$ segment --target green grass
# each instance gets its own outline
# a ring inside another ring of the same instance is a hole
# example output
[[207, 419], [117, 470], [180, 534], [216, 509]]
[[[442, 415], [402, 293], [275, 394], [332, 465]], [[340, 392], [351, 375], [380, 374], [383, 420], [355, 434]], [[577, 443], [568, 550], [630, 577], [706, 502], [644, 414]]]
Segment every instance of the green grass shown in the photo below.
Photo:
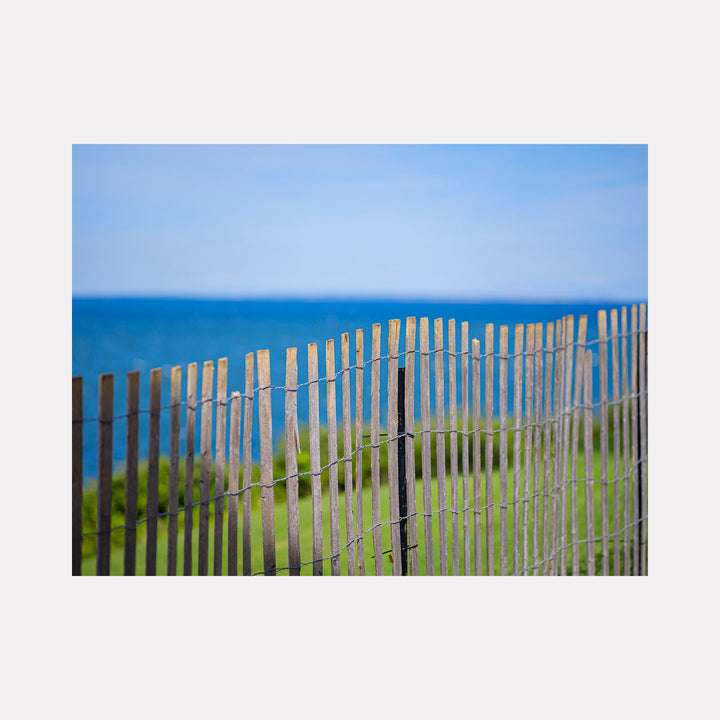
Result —
[[[287, 511], [282, 484], [277, 484], [275, 507], [275, 541], [278, 575], [287, 575], [288, 556]], [[252, 574], [263, 571], [262, 529], [259, 487], [253, 487], [252, 494], [251, 546]], [[303, 491], [299, 501], [301, 562], [312, 562], [312, 505], [310, 496]], [[168, 518], [158, 520], [157, 573], [164, 576], [167, 571]], [[124, 530], [113, 531], [110, 571], [112, 575], [123, 575]], [[326, 470], [323, 474], [323, 556], [330, 556], [330, 537], [328, 483]], [[114, 498], [113, 527], [124, 523], [121, 510], [125, 482], [121, 472], [114, 477]], [[83, 575], [94, 575], [96, 564], [93, 536], [84, 539], [82, 571]], [[372, 491], [368, 473], [363, 483], [363, 526], [365, 530], [372, 526]], [[138, 526], [136, 574], [145, 575], [146, 534], [147, 524]], [[495, 574], [500, 574], [500, 527], [501, 509], [496, 507], [494, 511], [494, 554]], [[364, 534], [364, 558], [366, 574], [375, 575], [375, 565], [372, 532]], [[418, 538], [419, 574], [425, 574], [425, 517], [417, 518]], [[579, 539], [585, 539], [585, 488], [583, 482], [578, 482], [578, 503]], [[432, 517], [435, 574], [440, 574], [439, 516], [436, 512]], [[599, 482], [594, 485], [595, 535], [601, 535], [601, 488]], [[193, 574], [197, 574], [199, 507], [193, 509]], [[389, 523], [389, 488], [386, 482], [380, 485], [381, 522]], [[215, 503], [210, 508], [208, 567], [213, 574]], [[339, 496], [340, 547], [347, 543], [345, 519], [344, 491], [341, 485]], [[513, 506], [507, 510], [508, 537], [510, 546], [508, 568], [513, 571]], [[179, 534], [177, 568], [182, 574], [184, 513], [180, 512], [178, 520]], [[93, 495], [90, 491], [86, 504], [85, 533], [94, 529]], [[223, 574], [227, 574], [227, 497], [225, 503], [223, 535]], [[452, 574], [452, 513], [447, 512], [448, 547], [448, 569]], [[463, 530], [464, 515], [461, 511], [459, 522], [460, 574], [464, 573]], [[391, 525], [381, 527], [382, 551], [391, 550]], [[468, 529], [471, 550], [470, 575], [474, 567], [473, 540], [473, 514], [471, 510], [468, 514]], [[483, 575], [487, 573], [485, 551], [485, 511], [481, 515]], [[242, 510], [240, 508], [238, 549], [239, 565], [238, 574], [242, 574]], [[609, 487], [609, 528], [613, 533], [613, 508], [615, 485]], [[586, 573], [587, 545], [583, 542], [578, 546], [582, 574]], [[529, 558], [532, 563], [533, 505], [531, 500], [529, 518]], [[500, 477], [497, 467], [494, 473], [494, 502], [500, 502]], [[416, 482], [417, 510], [423, 512], [422, 480]], [[392, 575], [391, 553], [383, 554], [383, 574]], [[437, 481], [432, 479], [432, 511], [438, 510]], [[167, 471], [167, 460], [161, 462], [161, 512], [163, 512], [163, 478]], [[341, 574], [347, 575], [348, 550], [341, 551]], [[600, 452], [594, 453], [594, 477], [600, 477]], [[513, 473], [511, 463], [508, 469], [508, 496], [512, 497]], [[596, 542], [596, 573], [600, 572], [601, 542]], [[144, 515], [143, 484], [141, 468], [141, 489], [138, 516]], [[451, 504], [451, 486], [449, 472], [446, 482], [447, 506]], [[458, 482], [459, 507], [463, 505], [461, 470]], [[312, 563], [302, 566], [301, 575], [312, 575]], [[330, 560], [323, 562], [323, 574], [330, 575]], [[568, 575], [571, 571], [571, 552], [567, 550]], [[609, 543], [611, 573], [613, 545], [612, 537]], [[486, 503], [483, 478], [482, 503]], [[541, 496], [539, 503], [541, 517], [543, 501]], [[568, 512], [570, 507], [570, 491], [568, 487]], [[339, 474], [342, 481], [343, 470], [340, 464]], [[471, 494], [473, 484], [471, 475], [469, 484]], [[421, 464], [415, 465], [419, 476]], [[542, 539], [542, 522], [538, 533]], [[612, 457], [609, 469], [612, 477]], [[570, 528], [566, 542], [570, 542]], [[624, 503], [621, 492], [621, 510]], [[538, 554], [543, 557], [542, 546]], [[621, 574], [623, 569], [621, 548]]]

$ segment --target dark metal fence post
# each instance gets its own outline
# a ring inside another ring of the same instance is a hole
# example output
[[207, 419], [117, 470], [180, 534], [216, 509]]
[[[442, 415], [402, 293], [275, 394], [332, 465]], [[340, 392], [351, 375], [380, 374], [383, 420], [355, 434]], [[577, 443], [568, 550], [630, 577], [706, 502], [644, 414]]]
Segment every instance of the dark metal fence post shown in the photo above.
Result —
[[402, 574], [405, 577], [408, 573], [407, 509], [406, 464], [405, 441], [405, 367], [398, 367], [398, 391], [397, 400], [398, 434], [397, 451], [398, 455], [399, 501], [400, 528], [401, 544]]

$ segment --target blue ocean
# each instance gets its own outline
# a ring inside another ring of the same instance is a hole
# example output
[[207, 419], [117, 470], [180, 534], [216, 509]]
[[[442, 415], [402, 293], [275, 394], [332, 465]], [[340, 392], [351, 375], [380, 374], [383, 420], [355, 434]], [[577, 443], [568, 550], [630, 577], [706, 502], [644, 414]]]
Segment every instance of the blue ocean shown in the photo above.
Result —
[[[148, 410], [150, 369], [163, 369], [162, 406], [170, 405], [170, 369], [178, 364], [183, 369], [182, 400], [186, 400], [186, 372], [188, 363], [198, 362], [198, 398], [203, 361], [228, 357], [228, 397], [233, 390], [244, 392], [244, 354], [263, 349], [270, 350], [272, 385], [285, 385], [285, 348], [298, 347], [298, 383], [307, 382], [307, 343], [317, 343], [321, 379], [325, 373], [325, 340], [335, 339], [336, 372], [340, 370], [340, 334], [350, 333], [350, 364], [355, 365], [355, 330], [364, 330], [365, 361], [369, 361], [372, 324], [382, 324], [382, 355], [387, 355], [388, 320], [398, 318], [403, 321], [400, 350], [404, 350], [404, 320], [408, 317], [429, 317], [431, 351], [433, 347], [433, 320], [443, 318], [447, 348], [447, 321], [453, 317], [456, 321], [458, 353], [460, 349], [460, 324], [468, 321], [470, 339], [478, 338], [484, 354], [485, 323], [496, 323], [494, 350], [498, 350], [499, 325], [510, 325], [510, 349], [513, 353], [514, 324], [553, 322], [567, 314], [588, 316], [588, 342], [597, 339], [597, 311], [628, 306], [633, 302], [555, 303], [468, 303], [401, 300], [247, 300], [74, 298], [72, 304], [72, 374], [83, 378], [83, 417], [97, 418], [98, 380], [100, 373], [115, 374], [113, 455], [120, 464], [125, 454], [125, 432], [126, 374], [134, 370], [141, 371], [140, 408]], [[87, 482], [97, 474], [97, 422], [84, 422], [83, 472]], [[284, 424], [284, 392], [273, 390], [273, 438], [280, 438]], [[140, 413], [140, 456], [146, 457], [148, 442], [148, 414]], [[161, 453], [169, 453], [169, 411], [163, 411], [161, 423]], [[298, 393], [299, 423], [307, 423], [308, 395], [306, 387]], [[371, 372], [366, 368], [365, 416], [370, 417], [369, 385]], [[320, 387], [321, 418], [326, 417], [324, 382]], [[512, 411], [512, 359], [509, 363], [510, 415]], [[388, 402], [383, 391], [380, 402], [382, 424]], [[387, 387], [386, 363], [382, 363], [381, 387]], [[184, 412], [183, 408], [180, 452], [184, 452]], [[341, 407], [341, 390], [338, 382], [338, 414]], [[354, 415], [354, 372], [351, 376]], [[416, 399], [416, 414], [419, 418], [419, 395]], [[460, 382], [458, 377], [458, 404], [460, 399]], [[431, 361], [431, 382], [435, 370]], [[596, 398], [598, 382], [593, 382]]]

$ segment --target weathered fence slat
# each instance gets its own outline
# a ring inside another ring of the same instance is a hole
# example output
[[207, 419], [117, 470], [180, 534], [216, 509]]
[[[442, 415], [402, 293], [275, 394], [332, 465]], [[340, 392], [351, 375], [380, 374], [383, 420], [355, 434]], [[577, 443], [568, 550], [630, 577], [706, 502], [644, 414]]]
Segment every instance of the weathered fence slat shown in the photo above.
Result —
[[159, 367], [150, 371], [150, 379], [149, 445], [146, 514], [147, 520], [146, 559], [146, 576], [155, 576], [157, 572], [156, 564], [157, 552], [158, 503], [159, 485], [159, 441], [162, 371]]
[[473, 416], [473, 534], [474, 576], [482, 576], [482, 531], [481, 524], [482, 488], [481, 477], [482, 469], [481, 448], [482, 444], [481, 396], [480, 359], [480, 340], [473, 338], [472, 343], [472, 394]]
[[243, 575], [250, 575], [252, 571], [251, 550], [252, 478], [252, 433], [254, 389], [254, 353], [250, 352], [245, 355], [245, 393], [243, 429], [243, 542], [242, 546], [243, 554]]
[[417, 506], [415, 472], [415, 436], [414, 392], [416, 321], [416, 317], [408, 317], [406, 321], [405, 360], [405, 428], [407, 435], [405, 439], [406, 465], [406, 480], [408, 511], [408, 569], [409, 575], [419, 575], [419, 564], [417, 518]]
[[374, 324], [372, 328], [371, 351], [371, 469], [372, 503], [373, 546], [376, 576], [383, 576], [383, 557], [381, 525], [380, 478], [379, 415], [380, 369], [381, 339], [381, 324]]
[[554, 376], [552, 382], [552, 407], [550, 427], [551, 444], [550, 449], [550, 460], [552, 469], [550, 473], [550, 496], [548, 500], [550, 507], [550, 552], [547, 563], [548, 575], [557, 575], [558, 522], [559, 518], [558, 497], [560, 490], [560, 434], [559, 430], [560, 420], [559, 411], [561, 402], [560, 393], [560, 388], [562, 384], [560, 362], [562, 346], [562, 320], [557, 320], [555, 324], [555, 348], [553, 352], [554, 360]]
[[207, 361], [203, 363], [202, 384], [201, 435], [200, 447], [201, 448], [199, 526], [198, 555], [198, 576], [204, 576], [208, 575], [209, 553], [209, 521], [210, 483], [212, 459], [212, 450], [211, 446], [212, 434], [212, 392], [214, 376], [214, 361]]
[[[639, 466], [641, 491], [640, 514], [641, 518], [647, 518], [648, 489], [647, 480], [646, 441], [646, 406], [647, 402], [646, 349], [646, 306], [643, 302], [639, 307], [639, 383], [638, 392], [640, 435], [640, 462]], [[640, 575], [647, 575], [647, 519], [641, 519], [640, 524]]]
[[623, 518], [624, 562], [624, 575], [630, 575], [632, 571], [631, 566], [631, 544], [630, 540], [631, 532], [628, 526], [630, 521], [630, 499], [631, 493], [630, 489], [631, 477], [630, 459], [629, 394], [629, 377], [627, 351], [627, 337], [628, 333], [627, 316], [627, 309], [624, 305], [621, 309], [621, 351], [623, 406], [623, 466], [624, 488]]
[[342, 397], [343, 437], [343, 459], [344, 497], [347, 553], [347, 563], [348, 575], [352, 576], [356, 575], [355, 554], [355, 547], [352, 541], [355, 536], [355, 527], [353, 507], [353, 481], [352, 448], [352, 416], [350, 383], [349, 334], [344, 332], [341, 336]]
[[620, 394], [619, 371], [618, 326], [618, 316], [617, 309], [612, 309], [610, 315], [611, 337], [612, 374], [613, 396], [613, 477], [614, 483], [613, 502], [614, 506], [613, 521], [613, 574], [616, 576], [620, 574], [621, 541], [619, 532], [621, 525], [620, 515], [621, 485], [620, 459], [621, 455], [620, 438]]
[[552, 525], [552, 544], [550, 554], [550, 567], [548, 571], [550, 575], [558, 575], [559, 571], [558, 557], [560, 550], [560, 529], [562, 525], [561, 505], [562, 501], [562, 476], [561, 472], [562, 458], [562, 429], [563, 389], [565, 385], [565, 334], [567, 321], [565, 317], [555, 323], [556, 346], [555, 355], [555, 390], [553, 402], [553, 413], [554, 417], [553, 428], [553, 482]]
[[445, 421], [444, 398], [444, 363], [443, 322], [440, 317], [434, 320], [435, 384], [435, 415], [436, 437], [436, 464], [438, 508], [440, 575], [448, 576], [448, 545], [446, 483], [445, 460]]
[[132, 371], [127, 374], [127, 392], [126, 457], [125, 508], [124, 576], [132, 576], [136, 574], [138, 482], [139, 391], [140, 377], [140, 371]]
[[109, 575], [110, 571], [112, 480], [112, 473], [113, 413], [113, 398], [114, 378], [113, 374], [101, 374], [99, 378], [98, 409], [98, 480], [97, 503], [97, 546], [96, 575]]
[[271, 381], [270, 358], [269, 350], [262, 350], [257, 352], [258, 378], [258, 403], [260, 454], [261, 510], [262, 516], [264, 575], [276, 575], [274, 496], [271, 396]]
[[493, 472], [493, 395], [494, 345], [494, 324], [486, 324], [485, 331], [485, 353], [486, 357], [485, 388], [485, 501], [486, 509], [486, 534], [487, 574], [492, 577], [495, 573], [494, 568], [494, 495]]
[[336, 385], [334, 340], [329, 338], [326, 342], [326, 410], [328, 438], [329, 509], [331, 558], [330, 563], [332, 576], [340, 575], [339, 536], [339, 493], [338, 470]]
[[222, 575], [223, 567], [224, 502], [225, 482], [227, 397], [227, 358], [219, 358], [217, 369], [217, 378], [216, 437], [215, 460], [215, 485], [214, 489], [215, 499], [214, 556], [214, 576]]
[[420, 360], [421, 370], [420, 374], [421, 388], [421, 437], [424, 533], [426, 564], [426, 574], [430, 576], [434, 575], [434, 558], [432, 524], [431, 466], [430, 407], [429, 400], [430, 396], [429, 373], [429, 325], [427, 316], [420, 319]]
[[534, 349], [535, 327], [532, 323], [526, 326], [525, 382], [525, 436], [523, 482], [523, 507], [522, 530], [522, 562], [523, 574], [527, 574], [527, 570], [529, 563], [529, 518], [532, 466], [532, 453], [534, 370]]
[[233, 391], [230, 400], [230, 429], [228, 475], [228, 542], [227, 546], [228, 558], [228, 576], [238, 576], [238, 518], [239, 496], [240, 452], [240, 443], [242, 400], [240, 391]]
[[83, 399], [83, 384], [82, 377], [76, 375], [72, 380], [72, 576], [81, 576], [82, 556], [82, 536], [83, 530], [82, 521], [83, 489], [82, 485], [83, 475], [83, 409], [82, 405]]
[[567, 558], [568, 500], [570, 436], [572, 397], [573, 365], [574, 333], [574, 316], [568, 315], [566, 319], [566, 327], [564, 347], [564, 378], [562, 414], [563, 419], [562, 426], [562, 456], [561, 475], [562, 479], [560, 511], [561, 515], [560, 538], [560, 576], [567, 576]]
[[522, 386], [524, 327], [521, 323], [515, 325], [513, 368], [514, 383], [513, 390], [513, 417], [514, 421], [513, 442], [513, 566], [512, 571], [514, 575], [520, 573], [521, 551], [520, 519], [522, 510], [520, 501], [522, 489], [521, 484], [522, 408]]
[[313, 575], [323, 575], [323, 568], [322, 488], [321, 481], [320, 435], [318, 351], [316, 343], [309, 343], [308, 350], [309, 431], [311, 478], [311, 490], [313, 537]]
[[470, 505], [469, 486], [469, 382], [468, 374], [469, 368], [469, 322], [461, 322], [461, 413], [462, 447], [463, 519], [463, 575], [470, 575], [470, 553], [469, 512]]
[[194, 454], [195, 432], [196, 401], [197, 387], [197, 363], [189, 363], [187, 373], [186, 442], [184, 508], [184, 539], [183, 572], [185, 576], [192, 575], [193, 523], [194, 479]]
[[546, 323], [545, 358], [544, 403], [544, 418], [543, 457], [544, 461], [543, 474], [543, 494], [542, 554], [544, 562], [542, 574], [547, 576], [549, 570], [550, 538], [550, 517], [549, 506], [550, 496], [551, 458], [550, 452], [551, 446], [552, 381], [553, 373], [553, 362], [554, 356], [553, 349], [554, 323]]
[[638, 312], [637, 305], [631, 305], [631, 333], [630, 378], [632, 399], [630, 404], [631, 414], [631, 448], [632, 464], [631, 468], [632, 484], [633, 532], [632, 575], [639, 575], [639, 547], [640, 543], [639, 520], [640, 516], [639, 505], [639, 477], [638, 418], [638, 405], [637, 401], [638, 389]]
[[389, 512], [391, 527], [392, 571], [394, 576], [402, 576], [402, 556], [399, 505], [399, 488], [398, 439], [398, 363], [400, 319], [390, 319], [389, 324], [388, 340], [387, 413], [388, 460]]
[[449, 423], [451, 490], [451, 513], [452, 575], [460, 575], [459, 548], [460, 543], [459, 532], [459, 502], [458, 479], [458, 453], [457, 430], [457, 388], [456, 375], [457, 371], [456, 338], [455, 319], [448, 319], [448, 382], [449, 404]]
[[582, 386], [583, 388], [585, 346], [587, 327], [587, 315], [581, 315], [579, 319], [577, 345], [575, 376], [573, 394], [573, 406], [571, 452], [571, 482], [570, 487], [571, 499], [570, 518], [572, 553], [572, 574], [576, 576], [580, 574], [579, 548], [578, 481], [578, 466]]
[[601, 486], [601, 574], [605, 576], [610, 574], [609, 565], [609, 459], [608, 416], [608, 362], [607, 339], [607, 314], [605, 310], [598, 310], [598, 319], [599, 345], [598, 347], [599, 361], [600, 422]]
[[552, 472], [553, 484], [551, 492], [551, 528], [550, 551], [548, 566], [548, 575], [557, 575], [560, 520], [560, 500], [561, 476], [560, 472], [561, 454], [561, 435], [563, 372], [564, 364], [563, 346], [564, 340], [565, 319], [556, 321], [555, 381], [554, 381], [552, 434], [553, 438], [552, 455]]
[[298, 375], [297, 356], [297, 348], [287, 348], [286, 353], [285, 405], [285, 466], [287, 506], [288, 556], [289, 575], [294, 576], [299, 575], [301, 567], [299, 521], [299, 498], [297, 453], [299, 452], [299, 432], [297, 418], [297, 379]]
[[358, 575], [365, 576], [363, 504], [362, 492], [363, 488], [363, 405], [364, 345], [363, 330], [359, 328], [356, 332], [356, 369], [355, 373], [356, 383], [355, 428], [355, 435], [356, 491], [357, 554], [358, 568]]
[[498, 365], [499, 363], [499, 447], [500, 509], [500, 576], [508, 575], [508, 492], [507, 487], [508, 459], [507, 455], [508, 433], [507, 401], [508, 387], [508, 375], [507, 371], [509, 347], [508, 336], [508, 325], [500, 326]]
[[534, 568], [533, 575], [537, 576], [540, 571], [539, 563], [540, 547], [540, 505], [541, 485], [540, 481], [541, 469], [541, 431], [543, 384], [543, 323], [535, 323], [534, 328], [534, 368], [535, 384], [534, 413], [534, 436], [533, 509], [533, 564]]
[[593, 411], [592, 406], [593, 402], [592, 379], [592, 350], [586, 350], [584, 360], [584, 379], [583, 384], [584, 406], [584, 445], [585, 479], [586, 531], [587, 561], [587, 573], [590, 577], [595, 575], [595, 543], [594, 506], [594, 489], [593, 466], [594, 455], [593, 440]]
[[174, 366], [171, 371], [170, 440], [169, 476], [168, 497], [168, 535], [167, 558], [167, 576], [175, 576], [177, 572], [178, 518], [179, 496], [179, 458], [180, 436], [180, 407], [182, 372], [181, 366]]

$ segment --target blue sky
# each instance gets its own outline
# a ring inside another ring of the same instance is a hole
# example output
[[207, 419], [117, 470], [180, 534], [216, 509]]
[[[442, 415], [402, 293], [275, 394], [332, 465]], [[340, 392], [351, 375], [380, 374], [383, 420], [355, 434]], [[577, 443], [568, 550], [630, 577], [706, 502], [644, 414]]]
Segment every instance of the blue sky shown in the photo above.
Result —
[[437, 299], [574, 300], [647, 298], [647, 145], [74, 145], [73, 150], [73, 294], [77, 296], [297, 297], [417, 297]]

